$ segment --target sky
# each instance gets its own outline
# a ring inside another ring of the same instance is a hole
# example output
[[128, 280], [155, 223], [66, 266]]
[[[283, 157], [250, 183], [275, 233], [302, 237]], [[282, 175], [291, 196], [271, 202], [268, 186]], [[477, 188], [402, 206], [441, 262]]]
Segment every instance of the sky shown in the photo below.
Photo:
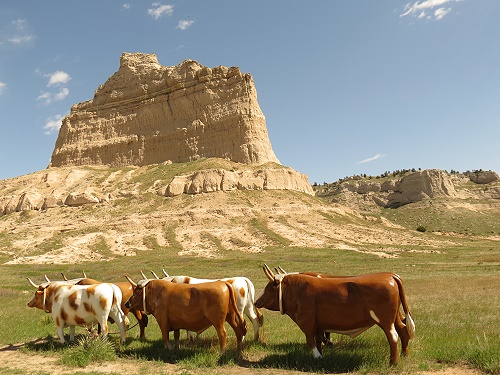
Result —
[[465, 171], [478, 169], [500, 171], [500, 0], [382, 0], [320, 0], [312, 2], [291, 0], [217, 1], [196, 0], [150, 1], [87, 0], [83, 2], [63, 0], [32, 1], [26, 0], [1, 0], [0, 6], [0, 180], [36, 172], [48, 167], [61, 122], [73, 105], [93, 98], [95, 90], [118, 70], [122, 52], [156, 53], [160, 65], [173, 66], [189, 58], [208, 66], [236, 66], [253, 76], [260, 106], [264, 114], [273, 150], [281, 163], [309, 176], [310, 183], [333, 182], [341, 178], [358, 174], [379, 175], [385, 172], [413, 168]]

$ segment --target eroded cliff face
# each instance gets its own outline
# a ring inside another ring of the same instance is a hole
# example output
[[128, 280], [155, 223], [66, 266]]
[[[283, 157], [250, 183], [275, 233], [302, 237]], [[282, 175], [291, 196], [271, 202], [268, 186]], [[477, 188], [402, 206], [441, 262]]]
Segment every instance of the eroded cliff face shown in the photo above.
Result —
[[228, 68], [221, 66], [212, 69], [192, 60], [186, 60], [177, 66], [167, 67], [159, 64], [154, 54], [124, 53], [121, 57], [119, 70], [97, 89], [93, 99], [73, 106], [70, 113], [63, 121], [49, 167], [78, 165], [139, 166], [160, 163], [169, 160], [173, 162], [187, 162], [206, 157], [222, 158], [245, 164], [263, 164], [267, 162], [279, 163], [272, 149], [267, 131], [265, 118], [258, 103], [253, 79], [250, 74], [241, 73], [237, 67]]

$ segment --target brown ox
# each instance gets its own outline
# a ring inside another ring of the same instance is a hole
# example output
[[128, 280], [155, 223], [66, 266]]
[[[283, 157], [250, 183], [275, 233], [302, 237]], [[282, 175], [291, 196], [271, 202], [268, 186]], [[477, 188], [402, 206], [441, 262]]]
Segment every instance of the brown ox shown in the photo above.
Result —
[[[122, 294], [121, 308], [125, 315], [128, 315], [129, 311], [134, 315], [138, 322], [140, 329], [140, 338], [146, 338], [145, 329], [148, 324], [148, 319], [147, 315], [139, 310], [126, 308], [125, 304], [132, 295], [133, 291], [132, 285], [129, 282], [126, 281], [122, 282], [118, 282], [112, 283], [119, 288]], [[102, 282], [87, 277], [83, 272], [84, 278], [69, 280], [67, 278], [64, 274], [62, 274], [64, 281], [71, 282], [76, 285], [84, 285], [101, 284]], [[100, 332], [100, 325], [99, 327], [99, 334]]]
[[[266, 264], [263, 271], [270, 280], [261, 295], [255, 303], [256, 307], [280, 312], [289, 316], [305, 334], [307, 343], [312, 350], [314, 358], [321, 358], [321, 345], [325, 332], [332, 332], [355, 337], [376, 324], [384, 331], [390, 346], [390, 364], [398, 363], [397, 345], [398, 337], [401, 338], [403, 355], [407, 355], [409, 339], [414, 336], [415, 326], [407, 305], [401, 278], [393, 273], [383, 273], [371, 274], [349, 277], [323, 277], [301, 274], [282, 274], [274, 275]], [[403, 323], [400, 316], [400, 303], [405, 313], [407, 324]]]
[[162, 332], [162, 338], [169, 350], [173, 349], [172, 345], [169, 340], [169, 332], [174, 330], [175, 348], [179, 346], [180, 329], [198, 332], [202, 331], [212, 326], [216, 329], [219, 339], [221, 352], [225, 347], [227, 334], [224, 325], [226, 320], [236, 333], [238, 349], [242, 349], [242, 342], [247, 330], [246, 322], [237, 309], [234, 290], [228, 282], [218, 281], [193, 285], [189, 284], [178, 284], [163, 280], [142, 280], [137, 284], [127, 277], [134, 290], [132, 297], [127, 301], [126, 306], [151, 313], [156, 319]]

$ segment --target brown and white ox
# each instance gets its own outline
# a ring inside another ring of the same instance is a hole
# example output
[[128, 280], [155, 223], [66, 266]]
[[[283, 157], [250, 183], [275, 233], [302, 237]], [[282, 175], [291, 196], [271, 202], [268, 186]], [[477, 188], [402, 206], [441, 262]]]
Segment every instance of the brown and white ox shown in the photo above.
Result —
[[[236, 292], [236, 305], [239, 312], [242, 316], [245, 315], [249, 318], [253, 326], [254, 334], [254, 340], [259, 340], [259, 328], [263, 326], [264, 317], [261, 311], [254, 306], [255, 296], [255, 288], [253, 283], [246, 277], [234, 277], [218, 279], [205, 279], [186, 276], [170, 276], [163, 268], [162, 270], [165, 275], [163, 279], [174, 283], [197, 284], [211, 282], [219, 280], [230, 283]], [[151, 271], [155, 278], [159, 278], [155, 272]], [[194, 338], [189, 334], [190, 338]]]
[[[132, 285], [127, 281], [121, 282], [114, 282], [113, 284], [117, 286], [120, 290], [122, 295], [121, 304], [121, 308], [126, 316], [130, 312], [134, 315], [138, 322], [140, 329], [140, 338], [146, 338], [145, 329], [148, 324], [148, 319], [147, 315], [139, 310], [126, 308], [125, 304], [132, 295], [133, 291]], [[66, 282], [75, 284], [76, 285], [86, 285], [101, 284], [102, 282], [94, 279], [88, 278], [84, 272], [83, 274], [83, 278], [68, 280], [66, 276], [62, 274], [63, 278]]]
[[150, 313], [156, 318], [161, 330], [163, 340], [169, 350], [174, 349], [169, 339], [169, 332], [174, 330], [175, 349], [179, 346], [180, 329], [185, 329], [190, 331], [199, 332], [213, 326], [217, 332], [221, 351], [225, 349], [227, 333], [223, 323], [227, 321], [236, 334], [238, 350], [242, 348], [242, 342], [247, 330], [246, 322], [238, 312], [235, 301], [234, 290], [229, 283], [220, 281], [193, 285], [187, 284], [178, 284], [163, 280], [141, 280], [137, 284], [127, 276], [127, 278], [134, 289], [132, 297], [127, 301], [126, 306]]
[[37, 285], [28, 278], [31, 285], [37, 289], [33, 298], [28, 304], [29, 307], [34, 307], [52, 314], [57, 330], [57, 334], [61, 342], [65, 344], [64, 331], [64, 327], [70, 326], [70, 341], [74, 341], [75, 330], [75, 326], [87, 326], [93, 323], [99, 323], [102, 328], [102, 335], [107, 337], [108, 331], [108, 327], [107, 323], [108, 317], [112, 318], [119, 328], [121, 337], [121, 344], [125, 343], [126, 339], [126, 330], [129, 323], [128, 319], [120, 308], [122, 295], [118, 287], [112, 284], [84, 285], [75, 285], [63, 282], [49, 282]]
[[[296, 323], [306, 336], [306, 341], [312, 350], [314, 358], [321, 358], [322, 354], [321, 347], [325, 332], [332, 332], [356, 337], [374, 325], [378, 325], [384, 331], [390, 346], [390, 364], [396, 364], [398, 360], [397, 343], [400, 337], [402, 345], [402, 352], [405, 356], [408, 352], [408, 342], [415, 334], [415, 326], [407, 304], [402, 282], [400, 277], [391, 273], [379, 273], [348, 277], [321, 277], [297, 273], [291, 274], [275, 274], [264, 264], [264, 271], [269, 281], [261, 295], [255, 303], [256, 307], [277, 311], [287, 315]], [[402, 321], [400, 313], [400, 305], [402, 305], [406, 318], [406, 324]]]

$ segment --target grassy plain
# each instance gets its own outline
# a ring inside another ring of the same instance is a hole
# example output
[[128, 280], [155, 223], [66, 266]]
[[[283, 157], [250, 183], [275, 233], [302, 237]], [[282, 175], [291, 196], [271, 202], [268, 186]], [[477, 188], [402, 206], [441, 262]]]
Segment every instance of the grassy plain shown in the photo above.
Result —
[[[402, 251], [397, 258], [381, 258], [369, 253], [348, 251], [331, 248], [291, 248], [286, 246], [268, 247], [264, 253], [244, 253], [239, 251], [223, 250], [223, 259], [208, 259], [187, 256], [179, 257], [175, 248], [157, 246], [155, 251], [142, 251], [135, 257], [120, 257], [110, 262], [91, 262], [75, 265], [0, 265], [0, 345], [26, 343], [24, 351], [41, 353], [62, 358], [74, 349], [74, 345], [60, 346], [55, 335], [55, 327], [49, 316], [26, 306], [34, 291], [24, 278], [28, 276], [41, 283], [45, 274], [52, 279], [59, 279], [60, 271], [71, 277], [78, 277], [83, 269], [89, 276], [106, 281], [122, 281], [125, 273], [138, 280], [140, 271], [154, 270], [158, 273], [163, 265], [170, 274], [186, 274], [201, 277], [217, 277], [243, 275], [253, 280], [258, 295], [267, 282], [261, 267], [264, 262], [272, 267], [280, 265], [289, 271], [315, 271], [341, 275], [349, 275], [388, 270], [400, 274], [404, 281], [408, 302], [416, 323], [416, 338], [410, 342], [410, 355], [395, 368], [388, 367], [389, 347], [382, 331], [376, 326], [354, 339], [333, 334], [334, 348], [325, 347], [323, 360], [314, 360], [301, 331], [287, 316], [264, 310], [265, 320], [261, 342], [253, 342], [250, 329], [244, 351], [239, 355], [236, 350], [234, 334], [228, 325], [229, 345], [227, 352], [219, 356], [216, 334], [212, 329], [203, 334], [203, 338], [194, 344], [187, 342], [183, 333], [180, 351], [174, 352], [165, 351], [158, 326], [152, 316], [147, 330], [148, 340], [138, 340], [138, 327], [132, 328], [127, 344], [119, 347], [117, 334], [109, 338], [114, 345], [117, 360], [134, 359], [142, 366], [165, 363], [176, 364], [185, 374], [216, 373], [222, 368], [234, 369], [235, 374], [239, 368], [268, 369], [325, 373], [406, 373], [435, 369], [445, 366], [471, 366], [491, 374], [500, 374], [500, 327], [498, 315], [500, 308], [500, 253], [497, 241], [471, 236], [456, 237], [453, 246], [440, 248], [437, 252], [420, 252]], [[8, 374], [9, 370], [0, 365], [0, 373]], [[440, 237], [431, 232], [423, 236]], [[111, 331], [117, 331], [116, 326], [111, 325]], [[137, 321], [131, 316], [132, 326]], [[84, 329], [76, 330], [83, 335]]]

